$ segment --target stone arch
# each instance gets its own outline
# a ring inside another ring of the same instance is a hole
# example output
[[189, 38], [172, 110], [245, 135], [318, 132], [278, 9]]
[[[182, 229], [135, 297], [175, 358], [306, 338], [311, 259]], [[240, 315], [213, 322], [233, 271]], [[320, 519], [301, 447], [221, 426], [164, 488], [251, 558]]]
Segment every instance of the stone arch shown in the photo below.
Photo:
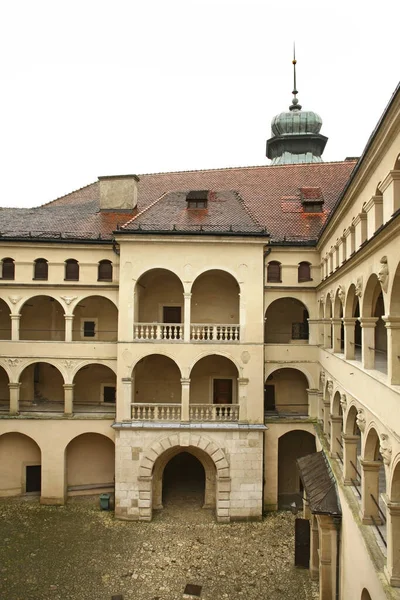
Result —
[[332, 318], [333, 314], [333, 306], [334, 298], [331, 298], [330, 292], [327, 296], [325, 304], [325, 318]]
[[182, 391], [181, 380], [182, 378], [181, 371], [175, 360], [164, 354], [157, 352], [145, 355], [141, 360], [136, 362], [134, 369], [132, 371], [133, 384], [134, 388], [132, 391], [132, 402], [139, 405], [139, 411], [142, 404], [167, 404], [176, 405], [175, 409], [181, 408], [181, 395]]
[[210, 439], [202, 435], [197, 435], [187, 432], [183, 432], [165, 437], [154, 443], [144, 454], [139, 467], [139, 519], [144, 520], [151, 520], [153, 505], [153, 491], [157, 486], [157, 480], [153, 484], [154, 475], [160, 476], [160, 470], [155, 469], [157, 460], [166, 452], [171, 453], [173, 449], [192, 451], [198, 454], [203, 453], [210, 457], [204, 459], [209, 465], [211, 460], [215, 468], [216, 486], [216, 516], [218, 522], [226, 522], [230, 520], [229, 514], [230, 494], [230, 467], [224, 451]]
[[100, 361], [85, 361], [85, 365], [81, 363], [74, 373], [72, 381], [74, 385], [74, 404], [91, 405], [102, 404], [106, 405], [110, 408], [114, 406], [116, 401], [116, 391], [117, 385], [115, 365], [109, 362], [105, 363]]
[[36, 294], [25, 299], [20, 308], [20, 330], [19, 339], [32, 341], [36, 340], [65, 341], [65, 327], [64, 308], [56, 297], [50, 294]]
[[36, 406], [51, 407], [52, 412], [63, 412], [64, 408], [64, 392], [65, 376], [57, 361], [49, 359], [41, 360], [36, 358], [25, 362], [20, 368], [17, 380], [20, 384], [19, 397], [20, 406], [25, 403], [29, 406], [36, 405]]
[[265, 411], [272, 411], [281, 414], [287, 414], [308, 415], [309, 411], [308, 393], [309, 385], [309, 381], [305, 374], [299, 369], [288, 366], [276, 368], [266, 379], [264, 390], [264, 407]]
[[301, 300], [293, 297], [281, 297], [270, 302], [266, 309], [264, 317], [265, 327], [264, 338], [266, 343], [291, 343], [291, 339], [307, 341], [309, 336], [308, 319], [310, 315], [308, 308]]
[[333, 314], [334, 318], [342, 318], [344, 315], [344, 308], [345, 300], [343, 303], [340, 294], [340, 289], [339, 287], [336, 291], [333, 306]]
[[159, 355], [169, 359], [173, 362], [174, 362], [180, 372], [182, 378], [184, 376], [183, 371], [181, 367], [174, 357], [172, 356], [167, 352], [162, 349], [158, 348], [156, 353], [150, 349], [145, 353], [141, 354], [132, 364], [131, 371], [131, 375], [132, 375], [135, 368], [138, 363], [142, 360], [153, 355]]
[[83, 296], [73, 307], [72, 338], [73, 341], [109, 341], [113, 342], [117, 340], [118, 320], [118, 308], [114, 299], [102, 294], [96, 294]]
[[0, 298], [0, 340], [11, 340], [11, 320], [10, 313], [12, 312], [7, 302], [2, 298]]
[[10, 398], [10, 391], [9, 386], [10, 380], [9, 375], [4, 367], [0, 364], [0, 410], [9, 408]]
[[209, 356], [213, 356], [214, 355], [223, 357], [227, 359], [232, 362], [235, 366], [238, 372], [238, 376], [241, 377], [242, 375], [243, 368], [237, 360], [236, 358], [226, 352], [220, 351], [204, 351], [199, 355], [195, 358], [189, 366], [188, 370], [189, 378], [193, 369], [198, 362], [203, 359]]
[[41, 449], [39, 444], [33, 437], [17, 431], [11, 431], [0, 435], [0, 497], [14, 496], [30, 492], [41, 492]]
[[91, 360], [81, 360], [76, 364], [71, 372], [70, 379], [72, 383], [79, 370], [80, 371], [84, 367], [92, 365], [97, 365], [104, 366], [109, 368], [113, 371], [116, 376], [117, 374], [117, 368], [116, 361], [110, 360], [105, 360], [99, 359], [95, 360]]
[[349, 288], [346, 295], [344, 306], [344, 318], [350, 318], [354, 316], [355, 308], [358, 301], [358, 297], [356, 295], [356, 288], [354, 283], [352, 283]]
[[168, 315], [165, 314], [167, 309], [175, 308], [177, 312], [180, 308], [181, 315], [174, 320], [175, 323], [183, 323], [184, 299], [184, 286], [181, 278], [177, 273], [168, 268], [159, 267], [144, 270], [137, 279], [134, 290], [135, 301], [134, 302], [134, 323], [144, 323], [148, 324], [172, 322]]
[[[191, 320], [193, 325], [200, 326], [206, 324], [212, 325], [219, 324], [236, 326], [240, 324], [240, 286], [236, 277], [225, 270], [208, 268], [196, 277], [191, 286]], [[200, 339], [204, 339], [204, 335], [207, 336], [207, 332], [201, 332], [201, 328], [199, 333], [194, 339], [200, 334]]]
[[376, 273], [372, 273], [369, 277], [367, 282], [363, 296], [362, 308], [361, 317], [373, 317], [376, 303], [378, 298], [382, 291], [382, 288], [377, 276]]
[[113, 304], [118, 311], [118, 303], [114, 293], [109, 291], [105, 289], [104, 290], [100, 288], [101, 289], [97, 289], [95, 294], [87, 294], [80, 296], [74, 301], [70, 304], [73, 306], [73, 312], [77, 305], [89, 298], [96, 297], [103, 298], [101, 299], [107, 300]]
[[235, 280], [237, 284], [239, 289], [239, 294], [241, 291], [241, 285], [239, 281], [238, 276], [233, 270], [225, 266], [222, 267], [220, 266], [211, 265], [198, 270], [192, 281], [188, 290], [188, 292], [193, 292], [193, 286], [198, 278], [210, 271], [219, 271], [227, 274], [231, 276]]
[[394, 167], [393, 165], [393, 170], [400, 170], [400, 153], [395, 160]]
[[345, 421], [344, 428], [345, 433], [349, 435], [355, 435], [358, 429], [356, 421], [357, 415], [358, 413], [357, 406], [353, 404], [348, 409]]
[[336, 390], [334, 394], [332, 394], [331, 414], [335, 416], [341, 416], [342, 414], [340, 400], [340, 394], [339, 390]]
[[306, 377], [308, 384], [308, 388], [311, 389], [315, 389], [318, 387], [315, 382], [314, 378], [308, 370], [304, 366], [296, 365], [296, 367], [284, 367], [277, 365], [276, 366], [272, 366], [267, 369], [265, 375], [266, 379], [272, 374], [279, 369], [286, 368], [292, 368], [295, 370], [299, 371]]
[[73, 437], [66, 446], [65, 452], [67, 495], [81, 495], [97, 493], [113, 489], [115, 469], [115, 447], [114, 440], [109, 436], [102, 433], [94, 432], [84, 432]]
[[393, 279], [392, 288], [390, 298], [390, 310], [389, 314], [392, 316], [400, 316], [400, 261], [396, 269]]
[[375, 423], [370, 423], [367, 430], [365, 432], [364, 438], [362, 458], [367, 461], [377, 461], [379, 458], [379, 453], [380, 441], [379, 434], [376, 427]]
[[372, 599], [367, 589], [365, 587], [362, 591], [361, 598], [361, 600], [372, 600]]

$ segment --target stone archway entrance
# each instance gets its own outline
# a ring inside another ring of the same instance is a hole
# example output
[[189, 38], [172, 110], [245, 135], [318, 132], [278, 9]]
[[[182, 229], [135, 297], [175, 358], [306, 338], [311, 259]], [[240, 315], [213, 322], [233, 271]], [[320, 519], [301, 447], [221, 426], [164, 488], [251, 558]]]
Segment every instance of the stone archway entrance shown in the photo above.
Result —
[[175, 455], [165, 466], [162, 478], [162, 503], [164, 507], [168, 507], [172, 505], [180, 505], [184, 504], [187, 508], [191, 507], [196, 508], [205, 506], [205, 470], [199, 459], [192, 454], [184, 451]]

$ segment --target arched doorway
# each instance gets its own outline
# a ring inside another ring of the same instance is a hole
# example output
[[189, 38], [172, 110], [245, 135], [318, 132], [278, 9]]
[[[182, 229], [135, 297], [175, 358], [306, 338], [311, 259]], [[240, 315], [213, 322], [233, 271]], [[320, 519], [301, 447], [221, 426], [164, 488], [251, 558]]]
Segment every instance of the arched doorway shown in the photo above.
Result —
[[167, 464], [164, 469], [162, 481], [162, 498], [163, 506], [167, 507], [171, 505], [183, 505], [186, 507], [203, 507], [204, 503], [205, 489], [205, 473], [204, 468], [200, 461], [192, 454], [186, 451], [182, 451], [172, 458]]
[[41, 450], [35, 441], [30, 437], [20, 433], [14, 433], [7, 433], [0, 436], [0, 496], [4, 497], [11, 496], [15, 496], [27, 493], [39, 494], [41, 490]]
[[301, 430], [294, 430], [283, 435], [279, 438], [278, 445], [278, 508], [283, 509], [289, 509], [292, 502], [296, 502], [297, 506], [302, 506], [302, 485], [297, 466], [296, 460], [301, 457], [316, 452], [315, 437], [311, 433]]
[[92, 494], [113, 489], [114, 485], [115, 461], [115, 450], [113, 441], [109, 438], [103, 435], [95, 433], [84, 433], [71, 440], [66, 449], [66, 463], [67, 493], [69, 496], [76, 495]]
[[30, 412], [41, 412], [45, 411], [54, 412], [64, 412], [64, 379], [58, 368], [51, 364], [43, 362], [37, 362], [29, 365], [24, 369], [20, 376], [20, 393], [19, 397], [20, 405], [20, 410], [27, 410]]
[[309, 335], [308, 321], [309, 315], [308, 311], [304, 304], [295, 298], [281, 298], [271, 303], [267, 309], [265, 315], [265, 343], [283, 344], [307, 342]]

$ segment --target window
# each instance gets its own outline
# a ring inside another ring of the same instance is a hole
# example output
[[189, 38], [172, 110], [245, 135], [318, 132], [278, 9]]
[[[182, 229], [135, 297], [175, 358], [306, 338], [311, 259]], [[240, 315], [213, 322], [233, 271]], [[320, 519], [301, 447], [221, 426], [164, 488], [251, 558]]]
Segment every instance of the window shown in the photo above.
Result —
[[2, 261], [2, 279], [10, 280], [14, 280], [15, 276], [15, 263], [13, 259], [11, 258], [4, 258]]
[[85, 338], [95, 338], [97, 337], [96, 326], [96, 321], [94, 320], [83, 320], [82, 329], [84, 339]]
[[305, 213], [322, 213], [323, 211], [322, 204], [319, 202], [310, 202], [306, 203], [303, 203], [303, 209]]
[[34, 265], [34, 277], [32, 278], [39, 280], [47, 280], [48, 278], [48, 263], [46, 259], [45, 259], [40, 258], [35, 260]]
[[187, 194], [186, 198], [187, 202], [187, 209], [207, 209], [208, 194], [209, 194], [208, 190], [194, 190], [196, 191], [191, 191]]
[[268, 282], [279, 283], [281, 282], [281, 263], [277, 261], [272, 261], [268, 263], [267, 272], [267, 280]]
[[73, 259], [69, 259], [65, 261], [65, 280], [76, 281], [80, 280], [79, 279], [79, 264], [77, 260]]
[[311, 267], [310, 263], [303, 261], [305, 262], [300, 262], [298, 268], [298, 282], [301, 282], [312, 281], [311, 276]]
[[112, 281], [113, 269], [111, 261], [107, 260], [103, 260], [99, 262], [98, 269], [98, 281]]
[[102, 385], [103, 391], [103, 402], [106, 403], [110, 403], [115, 404], [116, 400], [116, 387], [111, 385], [104, 384]]

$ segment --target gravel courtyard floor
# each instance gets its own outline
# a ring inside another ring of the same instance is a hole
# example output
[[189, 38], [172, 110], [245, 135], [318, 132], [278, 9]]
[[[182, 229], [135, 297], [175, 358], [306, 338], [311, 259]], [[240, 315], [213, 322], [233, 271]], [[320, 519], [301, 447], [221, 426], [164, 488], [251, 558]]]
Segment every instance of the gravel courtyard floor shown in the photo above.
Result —
[[282, 512], [270, 514], [263, 522], [247, 523], [217, 524], [211, 512], [202, 510], [192, 498], [171, 499], [162, 512], [156, 513], [152, 523], [123, 522], [115, 520], [112, 513], [99, 510], [97, 498], [76, 498], [63, 507], [42, 507], [36, 499], [0, 499], [0, 598], [6, 600], [110, 600], [113, 595], [123, 595], [124, 600], [181, 600], [186, 583], [202, 586], [200, 600], [261, 600], [318, 599], [317, 586], [310, 581], [308, 571], [294, 568], [293, 515]]

